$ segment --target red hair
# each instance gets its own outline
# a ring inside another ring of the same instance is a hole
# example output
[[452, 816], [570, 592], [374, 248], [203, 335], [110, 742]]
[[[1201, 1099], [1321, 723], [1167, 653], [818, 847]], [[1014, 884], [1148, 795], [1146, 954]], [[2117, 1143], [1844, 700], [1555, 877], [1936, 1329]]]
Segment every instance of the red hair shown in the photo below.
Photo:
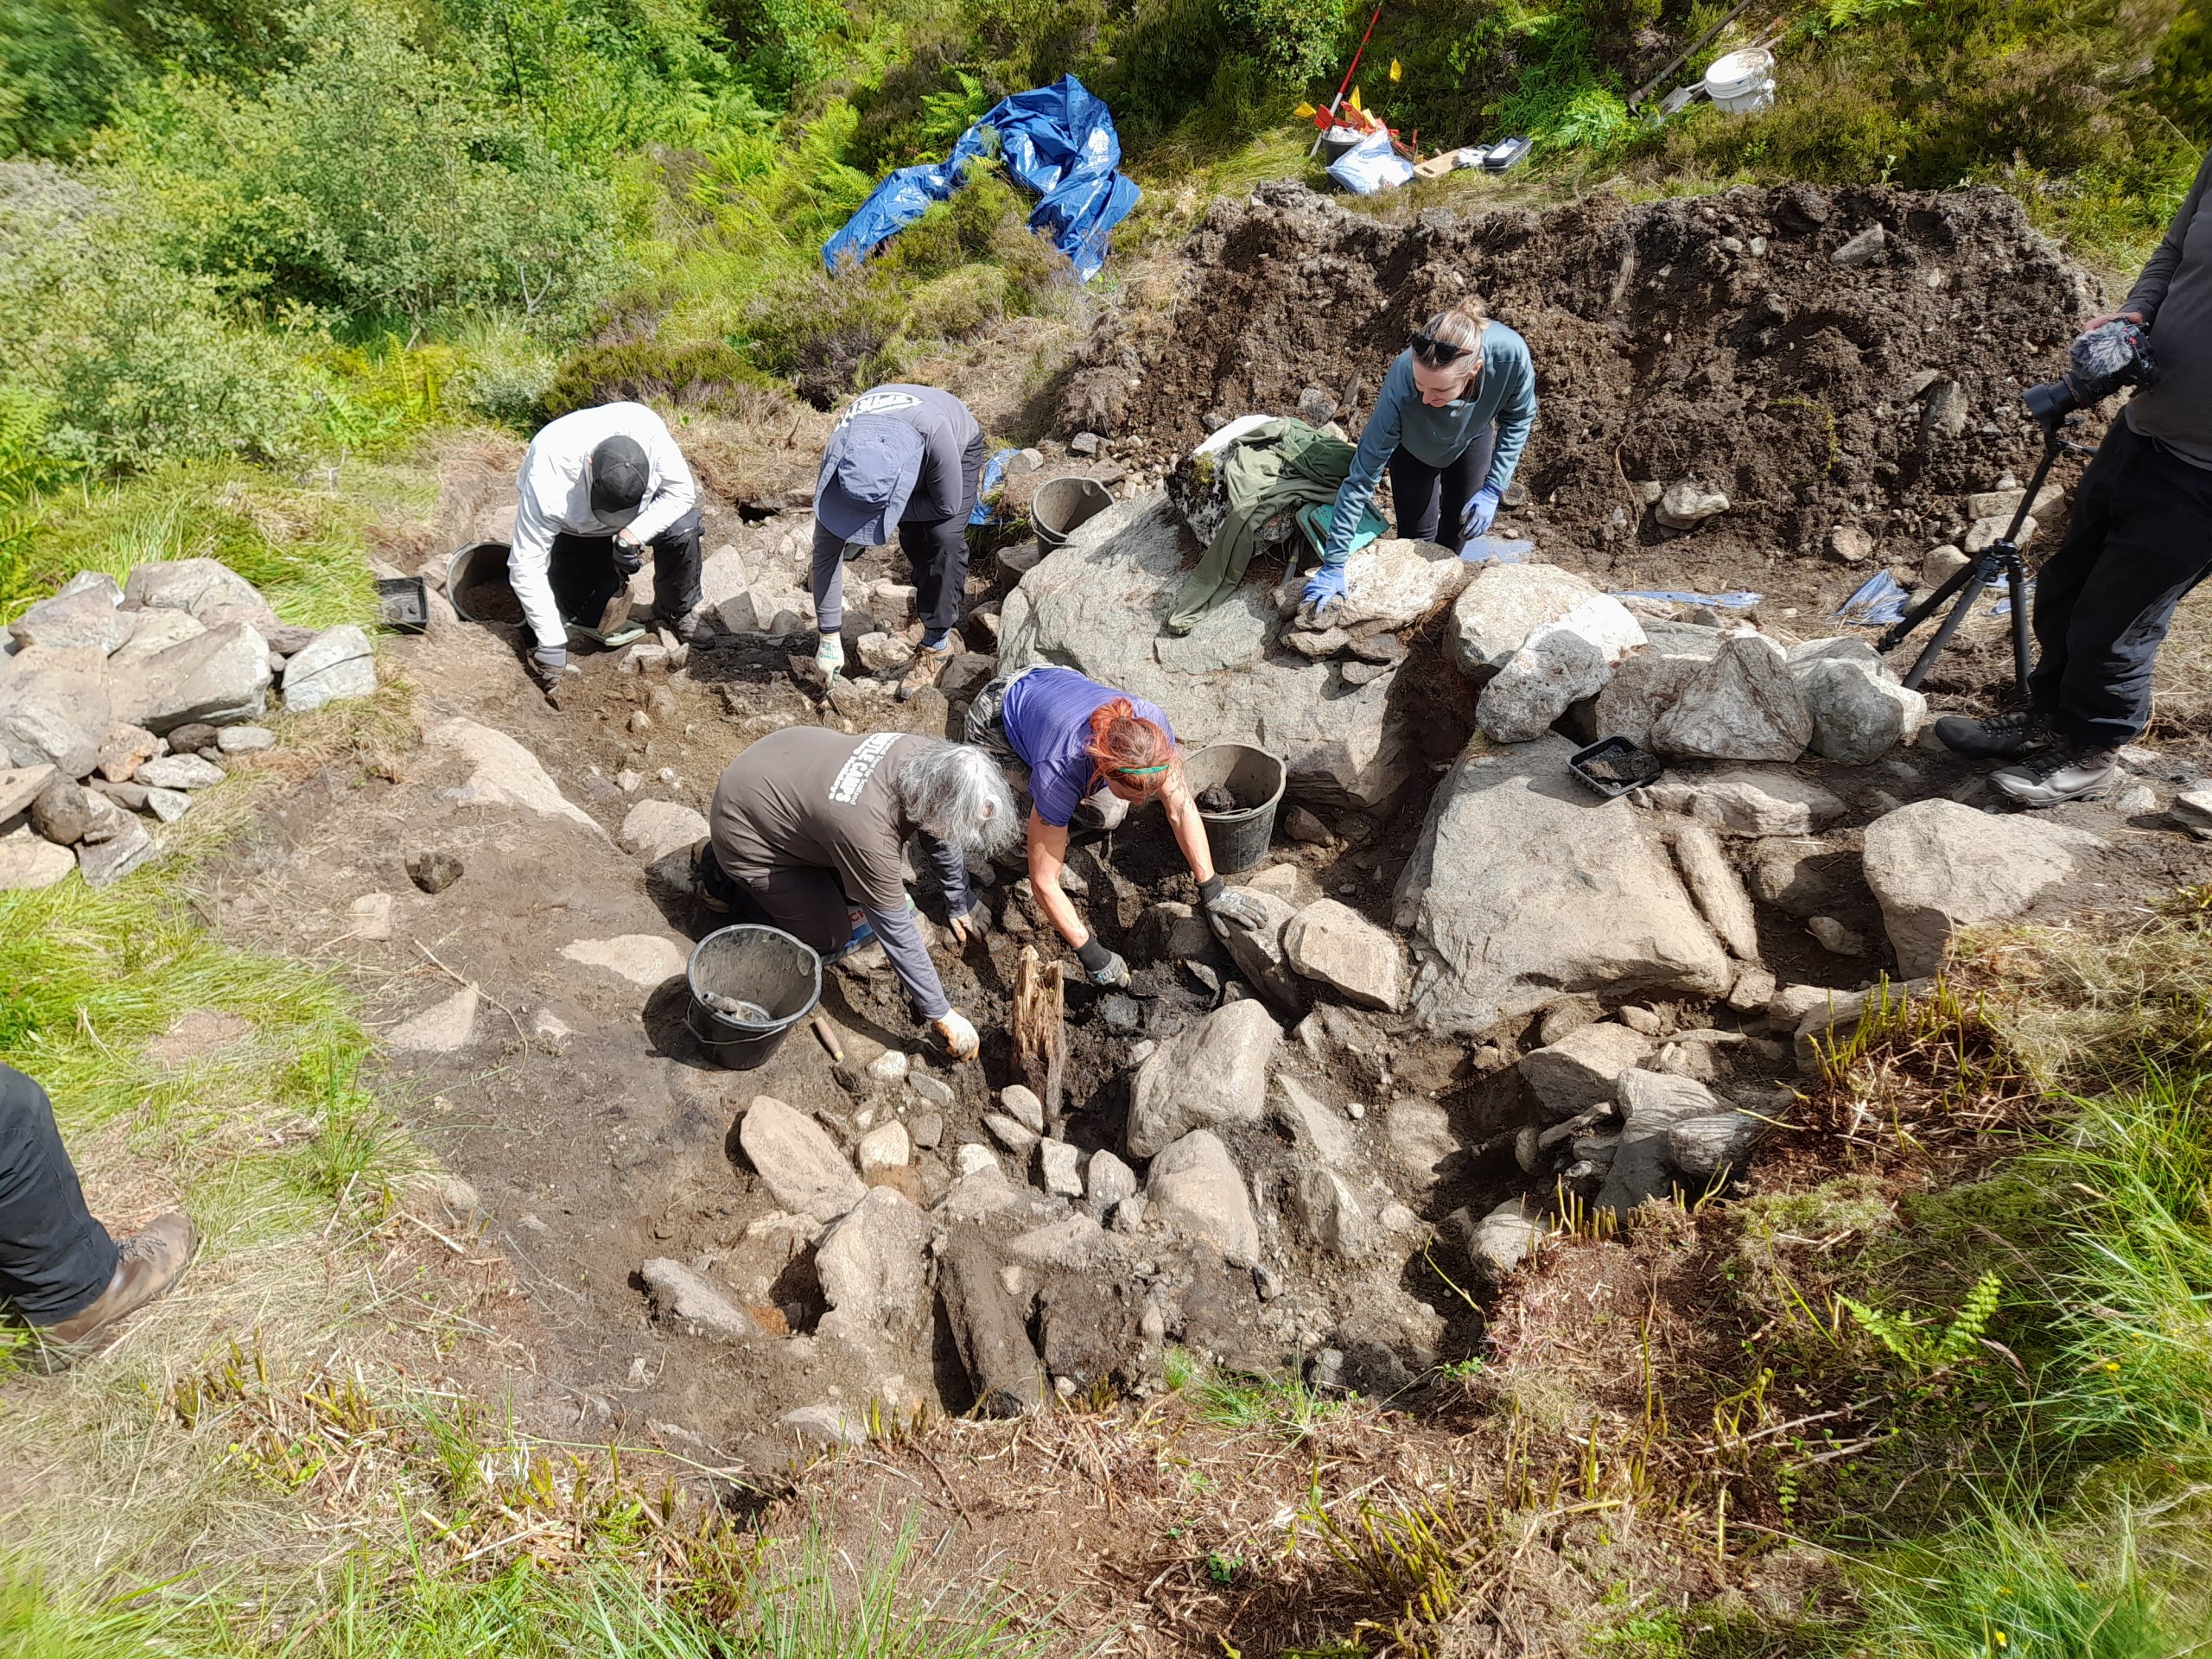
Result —
[[1095, 762], [1098, 779], [1115, 778], [1148, 798], [1160, 792], [1179, 758], [1176, 742], [1158, 723], [1139, 715], [1128, 697], [1117, 697], [1095, 709], [1090, 716], [1090, 734], [1084, 753]]

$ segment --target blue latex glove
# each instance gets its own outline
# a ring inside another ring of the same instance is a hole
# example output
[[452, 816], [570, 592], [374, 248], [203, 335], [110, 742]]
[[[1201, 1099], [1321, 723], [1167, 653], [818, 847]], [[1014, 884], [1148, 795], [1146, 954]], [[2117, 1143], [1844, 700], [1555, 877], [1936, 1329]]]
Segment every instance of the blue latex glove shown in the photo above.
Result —
[[1344, 566], [1323, 564], [1309, 578], [1302, 592], [1301, 609], [1311, 619], [1316, 620], [1346, 599], [1346, 578]]
[[1464, 537], [1470, 539], [1486, 534], [1494, 524], [1501, 503], [1501, 493], [1495, 486], [1484, 486], [1469, 503], [1465, 517]]

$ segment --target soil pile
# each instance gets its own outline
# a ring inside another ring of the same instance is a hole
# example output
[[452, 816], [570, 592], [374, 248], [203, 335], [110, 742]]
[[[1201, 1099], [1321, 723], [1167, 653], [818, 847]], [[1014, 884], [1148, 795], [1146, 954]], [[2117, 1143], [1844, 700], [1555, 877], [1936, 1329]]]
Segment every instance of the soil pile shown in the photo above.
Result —
[[[2066, 339], [2100, 301], [2099, 285], [2030, 226], [2016, 200], [1998, 192], [1821, 191], [1804, 184], [1637, 205], [1599, 195], [1548, 213], [1429, 213], [1402, 226], [1348, 212], [1297, 184], [1276, 183], [1216, 208], [1189, 248], [1187, 270], [1173, 307], [1103, 316], [1081, 355], [1062, 406], [1063, 421], [1142, 447], [1188, 448], [1225, 418], [1249, 411], [1313, 413], [1322, 392], [1356, 435], [1392, 358], [1429, 315], [1474, 295], [1529, 341], [1539, 378], [1540, 414], [1509, 505], [1542, 553], [1624, 583], [1752, 588], [1795, 600], [1836, 600], [1885, 562], [1910, 565], [1968, 529], [1965, 498], [2032, 465], [2040, 439], [2018, 402], [2021, 389], [2058, 372]], [[1687, 480], [1728, 497], [1728, 510], [1685, 531], [1658, 523], [1658, 487]]]

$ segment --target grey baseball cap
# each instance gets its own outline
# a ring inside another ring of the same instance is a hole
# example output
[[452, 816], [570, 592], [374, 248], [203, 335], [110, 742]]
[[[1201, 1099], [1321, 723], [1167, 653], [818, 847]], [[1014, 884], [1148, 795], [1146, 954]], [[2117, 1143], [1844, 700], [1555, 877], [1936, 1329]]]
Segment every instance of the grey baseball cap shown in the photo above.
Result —
[[814, 505], [815, 518], [822, 526], [847, 542], [878, 547], [888, 543], [918, 480], [925, 445], [920, 433], [907, 422], [888, 416], [857, 415], [839, 425], [825, 448]]

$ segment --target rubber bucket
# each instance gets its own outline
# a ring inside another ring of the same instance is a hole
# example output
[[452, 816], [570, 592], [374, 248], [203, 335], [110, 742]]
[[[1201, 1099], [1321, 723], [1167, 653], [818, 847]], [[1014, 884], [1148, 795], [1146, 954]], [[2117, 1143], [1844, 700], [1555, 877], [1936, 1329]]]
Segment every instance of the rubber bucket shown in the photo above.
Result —
[[1367, 135], [1356, 128], [1333, 126], [1325, 130], [1320, 140], [1320, 151], [1322, 164], [1325, 168], [1354, 149]]
[[520, 625], [525, 619], [518, 599], [507, 575], [508, 543], [482, 542], [462, 548], [448, 562], [445, 581], [446, 595], [462, 620], [485, 625]]
[[1216, 872], [1225, 874], [1246, 870], [1262, 861], [1270, 843], [1275, 816], [1287, 784], [1287, 766], [1281, 759], [1255, 747], [1228, 743], [1210, 746], [1185, 759], [1185, 781], [1194, 797], [1221, 785], [1244, 805], [1234, 810], [1217, 811], [1200, 809]]
[[1703, 79], [1706, 92], [1716, 107], [1732, 113], [1752, 113], [1770, 107], [1774, 100], [1772, 80], [1773, 55], [1761, 48], [1728, 54], [1713, 62]]
[[[686, 1028], [710, 1058], [725, 1068], [753, 1070], [768, 1061], [793, 1026], [807, 1018], [817, 1006], [821, 992], [821, 959], [814, 950], [790, 934], [766, 925], [739, 924], [720, 929], [697, 942], [686, 967], [690, 1001], [686, 1014]], [[709, 997], [741, 1001], [758, 1008], [765, 1018], [755, 1020], [715, 1005]]]
[[1065, 475], [1049, 480], [1037, 489], [1029, 514], [1039, 543], [1048, 550], [1061, 547], [1075, 530], [1111, 505], [1113, 499], [1107, 487], [1092, 479]]

